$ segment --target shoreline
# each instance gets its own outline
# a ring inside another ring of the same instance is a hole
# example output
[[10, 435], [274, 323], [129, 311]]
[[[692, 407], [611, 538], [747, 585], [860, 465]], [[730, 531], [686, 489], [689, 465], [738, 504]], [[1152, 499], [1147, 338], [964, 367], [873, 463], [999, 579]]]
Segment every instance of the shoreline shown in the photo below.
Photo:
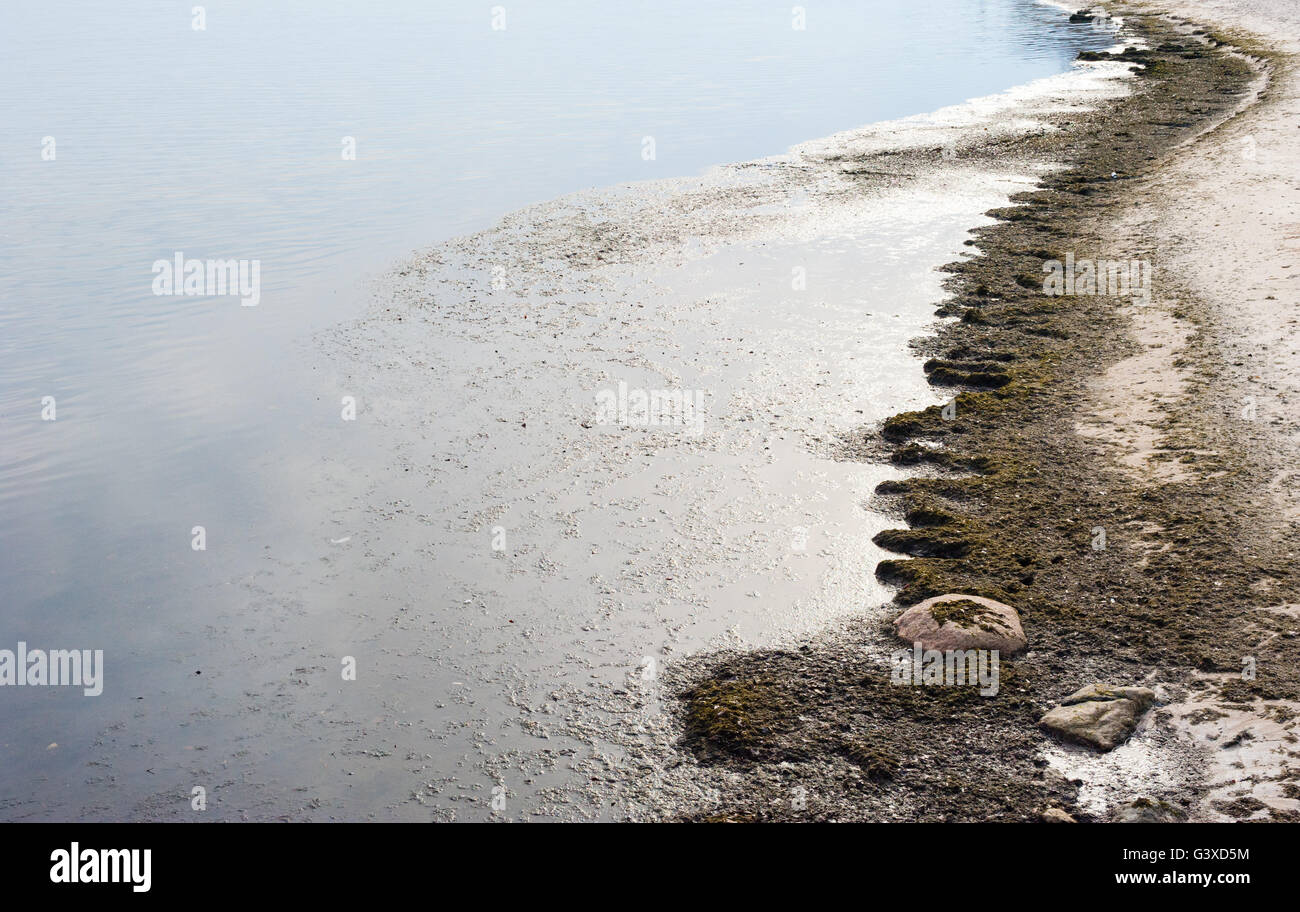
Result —
[[[1119, 55], [1141, 69], [1140, 90], [1103, 113], [1036, 140], [1038, 154], [1068, 163], [974, 234], [977, 256], [952, 264], [942, 315], [960, 317], [920, 343], [932, 383], [955, 394], [956, 420], [945, 421], [938, 407], [902, 414], [844, 443], [845, 456], [924, 466], [926, 474], [878, 487], [879, 500], [909, 522], [876, 540], [907, 558], [880, 562], [877, 575], [900, 586], [891, 615], [930, 596], [957, 591], [1014, 604], [1030, 641], [1028, 654], [1004, 664], [1000, 694], [986, 703], [966, 690], [891, 688], [883, 658], [896, 642], [888, 622], [853, 621], [798, 648], [704, 656], [678, 669], [674, 682], [686, 775], [711, 782], [720, 799], [702, 807], [686, 786], [647, 815], [690, 820], [1038, 820], [1050, 809], [1084, 821], [1143, 815], [1182, 819], [1292, 817], [1297, 785], [1282, 763], [1269, 784], [1272, 804], [1229, 787], [1209, 805], [1203, 771], [1217, 745], [1173, 723], [1178, 707], [1198, 721], [1231, 716], [1220, 704], [1262, 717], [1258, 701], [1280, 708], [1300, 694], [1296, 645], [1285, 616], [1260, 618], [1260, 591], [1285, 604], [1296, 590], [1296, 566], [1258, 497], [1270, 474], [1257, 452], [1242, 444], [1213, 397], [1222, 393], [1220, 357], [1200, 351], [1197, 383], [1180, 384], [1146, 404], [1145, 436], [1134, 440], [1128, 414], [1150, 391], [1124, 367], [1166, 362], [1157, 348], [1196, 338], [1196, 304], [1157, 277], [1155, 308], [1121, 308], [1106, 297], [1047, 298], [1037, 291], [1044, 262], [1065, 256], [1159, 258], [1135, 226], [1133, 204], [1185, 148], [1229, 120], [1261, 68], [1280, 65], [1273, 52], [1235, 36], [1255, 56], [1250, 66], [1220, 37], [1128, 5], [1118, 11], [1151, 49]], [[1135, 736], [1108, 755], [1060, 745], [1036, 728], [1039, 716], [1068, 693], [1096, 682], [1155, 687], [1158, 704]], [[1133, 339], [1131, 326], [1170, 311], [1193, 324], [1178, 336]], [[1269, 673], [1247, 682], [1233, 678], [1249, 654]], [[1170, 405], [1200, 395], [1199, 408], [1170, 423]], [[1098, 526], [1110, 535], [1104, 551], [1089, 546]]]
[[[513, 818], [617, 819], [628, 790], [673, 762], [657, 671], [714, 648], [765, 648], [797, 642], [890, 597], [862, 554], [884, 556], [871, 539], [893, 521], [864, 507], [877, 483], [913, 468], [841, 458], [843, 430], [885, 419], [891, 410], [941, 402], [907, 341], [931, 329], [943, 292], [938, 267], [962, 253], [971, 226], [992, 222], [984, 213], [1032, 185], [1043, 164], [1030, 154], [979, 155], [981, 139], [1003, 150], [1047, 130], [1053, 117], [1126, 93], [1132, 78], [1124, 63], [1096, 62], [930, 113], [861, 127], [766, 159], [718, 166], [700, 176], [617, 186], [541, 203], [506, 216], [496, 227], [425, 250], [398, 269], [365, 320], [331, 334], [343, 389], [371, 408], [370, 451], [391, 454], [392, 467], [365, 474], [370, 515], [345, 527], [351, 541], [332, 560], [331, 572], [361, 581], [352, 596], [390, 599], [394, 592], [434, 592], [431, 601], [400, 617], [401, 638], [374, 641], [405, 674], [433, 744], [410, 744], [420, 757], [414, 813], [455, 820], [478, 781], [509, 789]], [[630, 390], [703, 392], [692, 433], [600, 423], [600, 396]], [[424, 669], [430, 659], [472, 714], [469, 726]], [[854, 149], [886, 148], [885, 167], [861, 168]], [[1108, 31], [1078, 39], [1076, 49], [1114, 45]], [[452, 774], [438, 758], [457, 757]]]

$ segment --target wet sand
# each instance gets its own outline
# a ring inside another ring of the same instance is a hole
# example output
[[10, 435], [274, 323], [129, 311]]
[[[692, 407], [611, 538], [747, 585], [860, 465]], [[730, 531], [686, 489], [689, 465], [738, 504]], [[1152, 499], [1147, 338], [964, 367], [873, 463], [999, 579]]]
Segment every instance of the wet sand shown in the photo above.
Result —
[[[466, 683], [465, 696], [484, 708], [472, 728], [440, 735], [440, 749], [465, 753], [472, 767], [426, 789], [420, 802], [448, 820], [463, 776], [497, 777], [513, 798], [503, 818], [637, 816], [628, 766], [650, 773], [673, 761], [671, 719], [660, 704], [660, 673], [700, 651], [796, 644], [838, 621], [879, 611], [891, 594], [872, 572], [883, 551], [871, 541], [891, 520], [866, 506], [876, 485], [906, 471], [887, 462], [844, 458], [844, 431], [877, 424], [902, 403], [921, 408], [944, 399], [926, 383], [910, 340], [929, 328], [943, 294], [938, 266], [963, 252], [970, 226], [992, 223], [983, 213], [1032, 185], [1036, 162], [966, 154], [970, 135], [1021, 137], [1061, 103], [1122, 93], [1126, 68], [1103, 63], [1027, 90], [807, 144], [785, 156], [716, 169], [701, 178], [629, 186], [534, 206], [487, 232], [444, 245], [401, 269], [380, 312], [331, 336], [341, 385], [366, 404], [378, 451], [394, 452], [398, 463], [362, 499], [389, 505], [379, 525], [353, 532], [350, 550], [407, 544], [357, 584], [363, 591], [445, 593], [446, 608], [416, 607], [403, 626], [405, 642], [384, 647], [400, 665], [414, 643]], [[643, 426], [600, 421], [598, 399], [620, 387], [700, 393], [697, 427]], [[890, 150], [887, 170], [862, 170], [853, 161], [870, 146]], [[424, 439], [439, 437], [436, 460]], [[568, 767], [591, 771], [575, 781]]]
[[[931, 330], [944, 294], [939, 266], [963, 255], [972, 227], [994, 223], [984, 213], [1031, 186], [1046, 164], [1012, 147], [1063, 115], [1123, 94], [1132, 75], [1122, 63], [1101, 62], [993, 97], [804, 144], [781, 156], [713, 169], [701, 177], [615, 187], [529, 207], [490, 230], [450, 242], [413, 259], [391, 277], [371, 315], [324, 337], [339, 389], [360, 402], [364, 459], [390, 461], [358, 472], [340, 458], [323, 485], [365, 481], [339, 516], [321, 580], [304, 585], [278, 575], [261, 586], [287, 586], [301, 602], [401, 605], [390, 625], [366, 632], [359, 660], [402, 677], [404, 692], [368, 724], [351, 717], [358, 744], [347, 762], [375, 792], [386, 816], [414, 819], [639, 819], [656, 814], [640, 791], [680, 766], [671, 680], [690, 657], [722, 649], [791, 648], [850, 618], [883, 616], [892, 590], [873, 573], [884, 551], [872, 542], [893, 520], [868, 504], [877, 485], [916, 470], [846, 451], [844, 434], [879, 425], [895, 408], [939, 405], [947, 396], [927, 384], [911, 340]], [[601, 421], [599, 399], [621, 389], [699, 396], [693, 422]], [[339, 813], [356, 799], [318, 794], [311, 820]]]

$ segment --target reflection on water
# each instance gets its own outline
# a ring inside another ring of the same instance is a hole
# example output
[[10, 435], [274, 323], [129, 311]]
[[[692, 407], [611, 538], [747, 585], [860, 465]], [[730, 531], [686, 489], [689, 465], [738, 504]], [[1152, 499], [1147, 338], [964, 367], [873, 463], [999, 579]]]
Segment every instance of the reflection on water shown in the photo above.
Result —
[[[0, 815], [121, 813], [149, 792], [151, 772], [116, 769], [87, 777], [91, 743], [113, 757], [105, 719], [122, 719], [123, 738], [175, 747], [192, 719], [167, 715], [168, 693], [193, 691], [209, 636], [239, 637], [212, 620], [240, 599], [270, 544], [286, 563], [315, 553], [297, 522], [305, 491], [329, 491], [315, 458], [341, 446], [335, 379], [305, 344], [313, 331], [359, 312], [362, 279], [409, 249], [484, 226], [505, 211], [582, 188], [696, 172], [710, 164], [774, 154], [794, 143], [865, 123], [931, 109], [1066, 69], [1079, 49], [1107, 47], [1111, 38], [1030, 0], [922, 0], [810, 4], [802, 30], [785, 7], [759, 12], [752, 4], [665, 2], [627, 7], [591, 2], [509, 5], [502, 30], [486, 5], [456, 2], [344, 3], [238, 2], [207, 7], [205, 29], [194, 30], [188, 8], [159, 2], [122, 5], [12, 0], [0, 8], [5, 213], [0, 223], [0, 586], [5, 598], [0, 647], [105, 648], [109, 665], [104, 695], [92, 702], [41, 689], [0, 691]], [[157, 297], [151, 291], [153, 261], [181, 252], [190, 257], [260, 260], [260, 306], [245, 309], [231, 297]], [[332, 622], [304, 604], [295, 614], [324, 630]], [[195, 526], [204, 526], [206, 551], [191, 548]], [[59, 801], [49, 789], [63, 780], [76, 785]], [[45, 397], [52, 397], [57, 420], [41, 420]], [[236, 686], [210, 697], [240, 700]]]

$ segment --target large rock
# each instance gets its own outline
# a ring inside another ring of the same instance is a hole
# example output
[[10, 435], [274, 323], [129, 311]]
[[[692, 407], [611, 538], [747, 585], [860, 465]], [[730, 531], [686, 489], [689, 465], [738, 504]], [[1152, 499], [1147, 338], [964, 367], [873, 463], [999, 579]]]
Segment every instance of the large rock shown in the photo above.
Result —
[[925, 650], [968, 650], [973, 649], [998, 650], [1001, 655], [1011, 655], [1024, 649], [1028, 644], [1017, 613], [1011, 606], [986, 598], [960, 594], [945, 594], [922, 601], [905, 611], [895, 622], [897, 635], [909, 644], [920, 643]]
[[1109, 751], [1127, 739], [1133, 732], [1142, 716], [1154, 701], [1154, 691], [1139, 687], [1114, 687], [1103, 684], [1091, 684], [1068, 697], [1042, 717], [1039, 724], [1042, 728], [1064, 739], [1096, 748], [1102, 751]]

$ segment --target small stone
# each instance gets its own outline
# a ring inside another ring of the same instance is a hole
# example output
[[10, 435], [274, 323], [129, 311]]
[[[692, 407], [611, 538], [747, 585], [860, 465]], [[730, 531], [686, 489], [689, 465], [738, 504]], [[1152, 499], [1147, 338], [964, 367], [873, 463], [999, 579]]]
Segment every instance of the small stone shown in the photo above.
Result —
[[1145, 798], [1139, 798], [1117, 809], [1114, 814], [1115, 821], [1122, 823], [1163, 823], [1180, 822], [1185, 819], [1185, 814], [1178, 809], [1162, 801], [1155, 801]]
[[1019, 652], [1028, 645], [1016, 610], [1010, 606], [987, 598], [961, 594], [945, 594], [922, 601], [905, 611], [895, 622], [897, 635], [908, 644], [920, 643], [923, 648], [943, 651], [976, 649], [997, 650], [1004, 656]]
[[1156, 698], [1154, 692], [1148, 688], [1134, 687], [1114, 687], [1099, 683], [1086, 686], [1068, 697], [1042, 717], [1039, 724], [1043, 729], [1066, 740], [1083, 744], [1104, 751], [1110, 751], [1131, 736], [1142, 716]]
[[1044, 822], [1059, 823], [1076, 823], [1077, 821], [1071, 815], [1060, 809], [1055, 807], [1049, 807], [1042, 813], [1041, 817]]

